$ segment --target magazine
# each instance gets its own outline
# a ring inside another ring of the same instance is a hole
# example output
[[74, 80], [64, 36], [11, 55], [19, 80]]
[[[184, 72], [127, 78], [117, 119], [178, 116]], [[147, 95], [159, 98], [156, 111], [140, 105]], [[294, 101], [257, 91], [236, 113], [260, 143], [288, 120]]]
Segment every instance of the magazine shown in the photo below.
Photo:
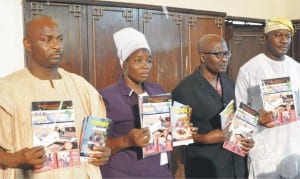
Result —
[[237, 109], [234, 114], [233, 118], [232, 118], [228, 129], [230, 133], [229, 139], [228, 140], [224, 142], [223, 147], [224, 148], [241, 156], [244, 157], [245, 155], [244, 151], [241, 148], [241, 142], [240, 144], [241, 139], [246, 138], [252, 138], [252, 135], [258, 123], [259, 114], [260, 113], [255, 110], [249, 106], [243, 103], [240, 103], [239, 107]]
[[231, 100], [224, 109], [220, 112], [221, 122], [221, 129], [224, 131], [228, 130], [228, 129], [230, 125], [230, 123], [234, 115], [235, 111], [235, 104], [234, 100]]
[[89, 153], [96, 152], [92, 150], [94, 146], [104, 146], [106, 142], [107, 136], [107, 131], [109, 128], [111, 123], [111, 119], [98, 117], [92, 116], [88, 116], [83, 120], [82, 131], [80, 141], [80, 155], [84, 161], [85, 158], [89, 156]]
[[170, 108], [172, 100], [170, 92], [165, 94], [150, 96], [140, 96], [139, 100], [140, 107], [139, 105], [141, 120], [141, 128], [148, 127], [150, 132], [150, 141], [148, 145], [142, 149], [143, 153], [143, 157], [145, 157], [172, 150], [173, 149], [172, 142], [171, 126], [170, 115]]
[[173, 143], [173, 147], [176, 146], [183, 145], [187, 145], [194, 142], [191, 131], [190, 130], [190, 124], [192, 108], [188, 105], [184, 105], [174, 101], [173, 105], [171, 108], [171, 121], [172, 131]]
[[32, 118], [33, 140], [33, 146], [45, 146], [47, 158], [45, 165], [40, 169], [34, 171], [36, 172], [41, 172], [51, 170], [58, 168], [62, 168], [76, 166], [80, 166], [80, 159], [79, 154], [78, 143], [76, 134], [76, 130], [74, 118], [74, 114], [72, 101], [42, 101], [38, 102], [32, 102], [32, 113], [31, 111]]
[[298, 116], [297, 109], [295, 106], [295, 100], [293, 92], [291, 86], [291, 82], [289, 77], [281, 77], [283, 78], [278, 78], [262, 80], [260, 86], [261, 94], [263, 102], [264, 109], [267, 111], [273, 111], [274, 113], [274, 117], [272, 123], [276, 125], [280, 125], [292, 122], [297, 121]]

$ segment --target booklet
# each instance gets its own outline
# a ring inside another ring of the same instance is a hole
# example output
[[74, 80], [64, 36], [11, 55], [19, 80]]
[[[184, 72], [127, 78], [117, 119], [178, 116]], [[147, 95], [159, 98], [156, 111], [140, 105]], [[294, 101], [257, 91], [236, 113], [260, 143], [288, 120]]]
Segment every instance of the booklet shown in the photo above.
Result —
[[297, 109], [295, 106], [295, 99], [294, 94], [291, 87], [291, 82], [289, 77], [284, 77], [280, 78], [266, 79], [261, 81], [260, 89], [263, 102], [264, 109], [267, 111], [273, 111], [274, 113], [274, 119], [272, 123], [276, 125], [280, 125], [288, 123], [297, 121], [298, 119], [298, 115]]
[[89, 153], [98, 152], [92, 150], [94, 146], [105, 146], [106, 141], [107, 137], [107, 133], [111, 123], [111, 119], [93, 116], [87, 116], [83, 121], [81, 136], [80, 141], [80, 155], [84, 161], [89, 155]]
[[234, 115], [235, 111], [235, 104], [234, 100], [231, 100], [224, 109], [220, 112], [221, 122], [221, 129], [224, 131], [228, 130], [229, 127], [232, 119]]
[[184, 105], [178, 102], [174, 101], [173, 105], [171, 108], [171, 121], [172, 131], [173, 143], [173, 147], [176, 146], [183, 145], [187, 145], [194, 142], [191, 131], [190, 130], [190, 124], [192, 108], [188, 105]]
[[33, 146], [38, 146], [42, 145], [45, 146], [47, 158], [45, 165], [40, 169], [34, 171], [36, 172], [41, 172], [55, 169], [60, 168], [71, 167], [80, 165], [80, 159], [78, 146], [78, 142], [76, 134], [76, 128], [74, 118], [74, 114], [72, 101], [42, 101], [38, 102], [32, 102], [32, 110], [31, 115], [32, 119], [33, 139]]
[[260, 113], [255, 110], [249, 106], [241, 102], [239, 106], [235, 112], [232, 118], [229, 122], [228, 133], [230, 134], [228, 140], [224, 142], [223, 147], [224, 148], [241, 156], [244, 157], [245, 155], [244, 151], [241, 148], [241, 144], [240, 142], [242, 138], [252, 138], [252, 135], [258, 123], [259, 114]]
[[148, 146], [142, 148], [143, 156], [144, 158], [153, 155], [158, 154], [164, 152], [173, 150], [172, 141], [171, 127], [170, 114], [170, 108], [172, 101], [170, 92], [165, 94], [156, 95], [150, 96], [139, 96], [139, 108], [141, 119], [141, 128], [148, 127], [150, 132], [150, 141]]

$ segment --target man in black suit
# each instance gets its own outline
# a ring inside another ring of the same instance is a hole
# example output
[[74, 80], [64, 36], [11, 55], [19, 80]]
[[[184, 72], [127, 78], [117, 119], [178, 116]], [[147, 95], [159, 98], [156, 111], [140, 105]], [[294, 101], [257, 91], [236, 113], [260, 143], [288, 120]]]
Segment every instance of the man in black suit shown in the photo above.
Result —
[[[173, 100], [188, 105], [192, 106], [192, 113], [191, 120], [195, 127], [198, 127], [198, 134], [193, 135], [195, 143], [188, 145], [185, 149], [185, 156], [184, 160], [185, 168], [185, 174], [187, 178], [243, 178], [247, 177], [246, 160], [243, 158], [229, 151], [222, 148], [225, 136], [221, 129], [220, 115], [219, 114], [224, 108], [234, 97], [234, 84], [225, 73], [226, 71], [231, 54], [224, 39], [220, 36], [213, 34], [206, 34], [198, 41], [198, 50], [200, 57], [200, 65], [194, 72], [194, 73], [184, 79], [172, 92]], [[242, 149], [247, 153], [253, 146], [255, 142], [251, 139], [243, 139], [242, 144], [243, 144]]]

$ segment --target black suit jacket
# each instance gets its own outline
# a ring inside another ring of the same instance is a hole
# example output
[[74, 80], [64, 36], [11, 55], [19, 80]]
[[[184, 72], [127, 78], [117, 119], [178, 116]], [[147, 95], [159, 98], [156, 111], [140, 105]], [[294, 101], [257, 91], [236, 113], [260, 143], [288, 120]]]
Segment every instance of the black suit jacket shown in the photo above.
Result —
[[[230, 101], [232, 99], [234, 99], [234, 85], [233, 83], [226, 74], [220, 74], [220, 81], [221, 81], [223, 97], [221, 97], [213, 87], [200, 73], [198, 69], [195, 72], [186, 78], [173, 90], [172, 95], [174, 101], [175, 101], [192, 106], [192, 114], [191, 119], [193, 124], [199, 128], [198, 133], [207, 133], [212, 130], [221, 128], [220, 118], [219, 114]], [[185, 172], [187, 178], [202, 178], [200, 177], [209, 178], [242, 178], [246, 177], [246, 164], [245, 159], [237, 155], [222, 148], [222, 143], [217, 144], [191, 144], [185, 148]]]

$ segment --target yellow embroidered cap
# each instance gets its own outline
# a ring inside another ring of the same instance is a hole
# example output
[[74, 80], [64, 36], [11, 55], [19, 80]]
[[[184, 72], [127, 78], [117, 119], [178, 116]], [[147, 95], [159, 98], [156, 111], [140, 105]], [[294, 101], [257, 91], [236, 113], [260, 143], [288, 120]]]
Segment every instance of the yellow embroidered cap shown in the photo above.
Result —
[[271, 31], [282, 29], [285, 29], [290, 30], [290, 31], [292, 35], [294, 34], [294, 30], [293, 25], [291, 21], [285, 18], [274, 18], [276, 19], [272, 19], [268, 21], [264, 29], [264, 33], [266, 34]]

